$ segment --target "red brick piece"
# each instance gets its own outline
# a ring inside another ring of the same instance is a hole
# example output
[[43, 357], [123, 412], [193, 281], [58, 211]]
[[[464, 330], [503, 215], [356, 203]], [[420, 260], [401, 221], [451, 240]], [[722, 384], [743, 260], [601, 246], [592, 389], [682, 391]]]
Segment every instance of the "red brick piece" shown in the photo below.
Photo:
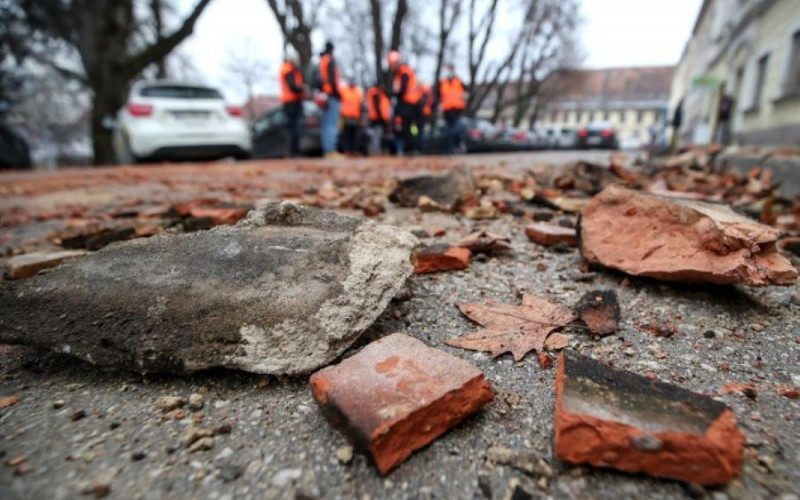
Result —
[[54, 267], [61, 263], [64, 259], [85, 254], [86, 252], [82, 250], [69, 250], [49, 253], [37, 252], [19, 255], [8, 259], [6, 265], [8, 269], [8, 274], [11, 279], [21, 279], [33, 277], [41, 270]]
[[554, 225], [541, 223], [529, 224], [525, 229], [526, 235], [533, 241], [542, 245], [548, 246], [563, 242], [568, 245], [573, 246], [577, 246], [577, 239], [576, 230], [571, 228], [566, 228]]
[[483, 374], [468, 362], [440, 350], [426, 346], [423, 342], [403, 334], [396, 333], [372, 343], [358, 353], [336, 365], [324, 368], [310, 377], [313, 395], [333, 425], [346, 434], [354, 446], [368, 454], [382, 474], [388, 473], [409, 457], [415, 451], [425, 446], [491, 401], [493, 393]]
[[416, 274], [467, 269], [470, 263], [471, 253], [470, 249], [444, 244], [436, 244], [423, 248], [414, 255], [414, 266]]
[[556, 380], [556, 407], [554, 427], [555, 452], [558, 458], [567, 462], [606, 467], [709, 485], [725, 484], [739, 475], [743, 459], [744, 434], [737, 428], [732, 411], [722, 403], [673, 385], [652, 380], [629, 372], [613, 369], [595, 360], [577, 355], [561, 353]]

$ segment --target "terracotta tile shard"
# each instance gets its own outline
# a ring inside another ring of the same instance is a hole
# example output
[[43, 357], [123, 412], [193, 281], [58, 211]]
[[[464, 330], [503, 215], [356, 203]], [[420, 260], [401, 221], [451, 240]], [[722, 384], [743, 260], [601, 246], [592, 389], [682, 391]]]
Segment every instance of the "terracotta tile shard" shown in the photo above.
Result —
[[455, 246], [467, 248], [476, 253], [487, 253], [511, 250], [510, 239], [501, 235], [488, 232], [484, 230], [480, 230], [469, 235], [457, 242]]
[[582, 210], [580, 228], [580, 247], [583, 257], [592, 264], [599, 264], [631, 274], [672, 281], [701, 282], [720, 284], [739, 284], [752, 286], [789, 285], [795, 282], [799, 273], [786, 258], [778, 253], [775, 244], [780, 232], [776, 229], [759, 223], [738, 214], [726, 206], [683, 199], [669, 199], [636, 192], [616, 186], [609, 186], [599, 194]]
[[549, 224], [537, 223], [526, 226], [525, 231], [526, 235], [533, 241], [539, 244], [547, 246], [554, 245], [558, 243], [564, 243], [571, 246], [577, 245], [577, 237], [575, 229], [567, 228]]
[[595, 360], [574, 354], [565, 355], [560, 356], [556, 382], [556, 406], [554, 428], [555, 451], [558, 458], [572, 463], [606, 467], [708, 485], [724, 484], [738, 476], [742, 465], [745, 436], [737, 427], [732, 411], [724, 404], [702, 395], [668, 384], [627, 372], [613, 369]]
[[471, 255], [471, 251], [467, 248], [452, 246], [445, 244], [435, 244], [423, 248], [416, 253], [413, 259], [415, 273], [419, 274], [444, 271], [463, 270], [469, 267]]
[[13, 396], [9, 396], [1, 398], [0, 399], [0, 409], [12, 406], [18, 403], [19, 399], [19, 397], [15, 395], [11, 395]]
[[21, 279], [33, 277], [41, 270], [54, 267], [61, 263], [64, 259], [85, 254], [87, 252], [80, 250], [74, 251], [64, 251], [48, 253], [39, 252], [24, 254], [12, 257], [6, 263], [8, 275], [11, 279]]
[[334, 427], [345, 433], [354, 446], [367, 454], [382, 474], [386, 474], [403, 462], [415, 451], [425, 446], [443, 434], [449, 429], [493, 400], [493, 393], [483, 374], [469, 363], [406, 335], [397, 333], [371, 343], [358, 353], [336, 365], [321, 369], [310, 378], [313, 395]]
[[617, 293], [613, 290], [598, 290], [588, 292], [582, 296], [576, 306], [576, 311], [579, 317], [588, 327], [591, 332], [597, 335], [607, 335], [613, 333], [619, 324], [621, 314]]

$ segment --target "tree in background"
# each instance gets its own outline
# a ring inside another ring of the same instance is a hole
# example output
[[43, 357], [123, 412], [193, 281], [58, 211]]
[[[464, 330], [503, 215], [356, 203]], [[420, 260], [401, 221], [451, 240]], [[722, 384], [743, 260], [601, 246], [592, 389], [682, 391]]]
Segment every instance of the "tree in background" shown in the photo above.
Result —
[[112, 131], [107, 125], [107, 120], [114, 117], [123, 104], [131, 83], [152, 65], [159, 66], [174, 49], [191, 34], [198, 18], [211, 0], [198, 0], [190, 14], [179, 22], [177, 27], [167, 33], [163, 25], [163, 3], [150, 1], [144, 6], [135, 0], [17, 0], [16, 4], [1, 12], [0, 24], [6, 24], [9, 18], [14, 21], [13, 29], [6, 29], [17, 62], [29, 60], [48, 68], [88, 89], [91, 94], [91, 131], [94, 164], [113, 164]]
[[273, 13], [284, 37], [284, 47], [291, 46], [298, 55], [301, 67], [305, 72], [310, 67], [314, 52], [311, 37], [312, 32], [318, 28], [321, 12], [326, 0], [266, 0], [269, 7]]

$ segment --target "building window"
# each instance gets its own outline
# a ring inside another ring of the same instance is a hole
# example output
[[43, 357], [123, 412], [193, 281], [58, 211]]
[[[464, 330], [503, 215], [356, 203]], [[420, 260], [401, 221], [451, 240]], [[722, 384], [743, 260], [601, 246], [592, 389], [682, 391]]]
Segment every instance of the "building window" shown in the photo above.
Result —
[[582, 111], [578, 110], [577, 112], [576, 110], [576, 122], [579, 123], [581, 122], [582, 118]]
[[610, 112], [607, 110], [606, 109], [603, 113], [603, 120], [605, 121], [609, 121], [610, 119]]
[[619, 122], [621, 123], [625, 123], [626, 114], [625, 110], [620, 110], [619, 113]]
[[556, 122], [558, 113], [556, 111], [552, 111], [550, 115], [550, 121], [552, 122]]
[[752, 109], [757, 109], [760, 105], [762, 99], [769, 57], [768, 53], [759, 59], [757, 63], [757, 69], [756, 84], [754, 90], [752, 105]]
[[644, 123], [643, 122], [644, 117], [644, 113], [642, 110], [638, 110], [637, 112], [637, 116], [636, 120], [638, 124]]
[[785, 87], [786, 93], [796, 92], [800, 91], [800, 30], [799, 30], [793, 34], [790, 49], [790, 58], [786, 83]]

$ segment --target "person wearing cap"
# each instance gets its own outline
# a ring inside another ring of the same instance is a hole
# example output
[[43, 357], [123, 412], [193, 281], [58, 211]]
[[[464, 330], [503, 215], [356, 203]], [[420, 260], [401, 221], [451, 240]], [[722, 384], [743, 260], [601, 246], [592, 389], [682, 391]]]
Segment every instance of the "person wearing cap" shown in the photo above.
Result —
[[393, 81], [393, 96], [395, 100], [394, 117], [395, 123], [400, 122], [400, 132], [397, 142], [397, 155], [403, 155], [406, 150], [413, 150], [415, 145], [414, 136], [412, 132], [412, 127], [416, 122], [417, 109], [420, 98], [420, 94], [416, 76], [412, 68], [402, 61], [399, 51], [390, 51], [386, 57]]
[[292, 49], [287, 49], [279, 75], [281, 90], [280, 96], [286, 120], [288, 135], [288, 145], [289, 155], [293, 157], [299, 156], [300, 125], [303, 114], [303, 100], [305, 95], [303, 75], [298, 66], [298, 56]]
[[376, 155], [381, 153], [384, 134], [388, 129], [391, 118], [391, 103], [386, 93], [382, 87], [380, 81], [376, 81], [376, 83], [367, 90], [366, 99], [367, 114], [369, 121], [369, 142], [368, 153], [371, 155]]
[[445, 77], [440, 80], [439, 85], [439, 101], [443, 112], [446, 125], [447, 151], [448, 154], [454, 154], [455, 151], [461, 138], [461, 115], [466, 106], [466, 98], [467, 94], [464, 86], [462, 82], [455, 74], [453, 63], [450, 63], [445, 66]]
[[357, 152], [357, 138], [362, 118], [363, 96], [363, 92], [361, 88], [354, 84], [353, 78], [348, 75], [339, 89], [341, 96], [341, 117], [343, 125], [343, 150], [346, 155], [351, 155]]
[[336, 150], [338, 139], [341, 99], [339, 87], [340, 75], [334, 56], [334, 45], [330, 42], [326, 42], [324, 50], [320, 57], [319, 72], [320, 88], [325, 97], [321, 120], [321, 140], [323, 153], [328, 157], [336, 157], [340, 156]]

